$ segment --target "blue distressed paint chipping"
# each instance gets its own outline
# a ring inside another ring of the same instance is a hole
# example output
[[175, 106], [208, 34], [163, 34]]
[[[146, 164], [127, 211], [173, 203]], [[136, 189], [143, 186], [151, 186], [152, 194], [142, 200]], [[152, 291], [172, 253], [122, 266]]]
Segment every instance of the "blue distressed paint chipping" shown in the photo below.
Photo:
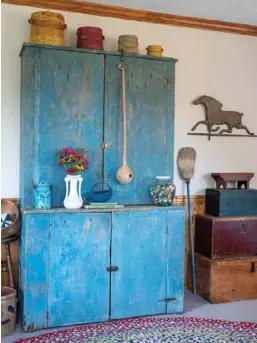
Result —
[[[102, 142], [103, 122], [103, 78], [104, 56], [90, 53], [84, 54], [53, 49], [31, 48], [25, 48], [22, 58], [22, 64], [26, 65], [32, 61], [36, 66], [24, 70], [22, 77], [23, 78], [22, 109], [21, 116], [22, 120], [21, 133], [21, 156], [28, 155], [26, 159], [21, 159], [21, 181], [22, 207], [33, 207], [33, 200], [32, 179], [37, 183], [43, 180], [53, 185], [53, 197], [52, 202], [54, 206], [62, 206], [65, 195], [65, 171], [63, 167], [58, 166], [57, 150], [68, 146], [74, 148], [84, 148], [90, 150], [90, 162], [89, 170], [84, 173], [84, 181], [82, 185], [82, 192], [85, 196], [90, 190], [93, 184], [102, 180], [102, 151], [100, 147]], [[27, 49], [34, 51], [34, 60], [27, 57]], [[31, 85], [34, 89], [34, 96], [31, 92]]]
[[[183, 311], [184, 272], [184, 209], [180, 207], [159, 208], [151, 206], [142, 210], [126, 209], [122, 211], [110, 211], [106, 213], [92, 213], [63, 210], [35, 211], [31, 213], [23, 214], [22, 234], [21, 238], [20, 293], [22, 324], [24, 330], [33, 330], [50, 327], [102, 321], [113, 319], [154, 314], [178, 313]], [[111, 265], [119, 267], [118, 271], [110, 273], [105, 269]], [[166, 305], [164, 298], [177, 298]]]
[[[57, 165], [57, 150], [67, 146], [84, 148], [91, 150], [89, 170], [84, 173], [84, 181], [82, 185], [82, 192], [85, 198], [94, 183], [104, 180], [113, 187], [113, 197], [110, 201], [137, 205], [151, 203], [148, 187], [153, 182], [156, 175], [169, 175], [173, 180], [174, 172], [173, 158], [174, 150], [174, 78], [175, 60], [151, 58], [135, 55], [124, 55], [124, 62], [126, 77], [127, 99], [128, 163], [135, 175], [133, 183], [123, 186], [117, 183], [115, 173], [121, 164], [122, 150], [122, 129], [120, 93], [121, 79], [117, 66], [120, 62], [120, 54], [92, 52], [75, 49], [26, 45], [22, 53], [21, 139], [21, 193], [22, 207], [28, 208], [33, 206], [33, 191], [31, 186], [32, 178], [37, 183], [43, 180], [53, 185], [53, 197], [52, 202], [54, 206], [62, 206], [65, 195], [64, 169]], [[112, 144], [112, 148], [103, 151], [100, 146], [104, 140]]]
[[34, 158], [34, 137], [33, 133], [34, 123], [34, 112], [35, 80], [35, 50], [32, 48], [28, 48], [24, 50], [21, 66], [21, 108], [20, 131], [20, 203], [22, 208], [28, 205], [32, 206], [33, 202], [33, 196], [32, 189], [28, 192], [28, 187], [32, 187], [31, 180], [33, 176]]
[[183, 209], [175, 211], [168, 211], [167, 214], [167, 298], [176, 298], [176, 300], [167, 303], [167, 313], [179, 313], [183, 312], [184, 306], [184, 257], [185, 237], [185, 233], [184, 229], [185, 225], [185, 213]]
[[49, 255], [49, 286], [48, 293], [49, 327], [51, 327], [81, 323], [105, 321], [109, 319], [109, 281], [110, 276], [106, 269], [110, 264], [110, 250], [111, 216], [108, 214], [74, 214], [51, 215]]
[[49, 242], [48, 238], [49, 218], [48, 214], [33, 214], [24, 216], [22, 223], [21, 246], [20, 257], [21, 255], [20, 270], [21, 279], [20, 282], [20, 296], [22, 311], [21, 319], [24, 330], [34, 330], [46, 328], [48, 327], [47, 318], [47, 305], [48, 297], [47, 293], [48, 277], [48, 248]]
[[124, 57], [123, 62], [125, 70], [126, 90], [127, 125], [127, 161], [134, 174], [134, 180], [128, 185], [120, 185], [116, 179], [116, 172], [122, 162], [122, 115], [121, 92], [121, 75], [117, 67], [120, 62], [120, 56], [107, 56], [106, 60], [105, 99], [105, 124], [104, 129], [105, 141], [112, 143], [112, 149], [105, 149], [105, 158], [104, 173], [105, 181], [113, 187], [113, 200], [128, 205], [151, 204], [148, 187], [155, 182], [155, 175], [169, 175], [173, 180], [174, 174], [173, 156], [174, 152], [174, 137], [173, 133], [174, 119], [173, 105], [174, 97], [174, 62], [138, 59], [134, 57]]
[[174, 63], [178, 61], [177, 59], [169, 57], [156, 57], [152, 56], [135, 54], [127, 53], [123, 53], [115, 52], [117, 51], [112, 52], [101, 50], [96, 50], [80, 48], [76, 48], [67, 46], [54, 46], [28, 43], [24, 43], [21, 50], [20, 55], [21, 57], [24, 53], [24, 50], [29, 47], [37, 48], [39, 47], [43, 49], [54, 50], [84, 53], [92, 53], [94, 54], [108, 56], [106, 55], [115, 56], [119, 56], [121, 59], [121, 56], [126, 56], [130, 57], [133, 56], [137, 58], [149, 60], [168, 61], [173, 61]]
[[[112, 319], [155, 314], [176, 313], [183, 311], [184, 265], [184, 209], [180, 207], [152, 207], [148, 187], [157, 175], [168, 175], [174, 177], [174, 85], [175, 59], [124, 54], [123, 58], [126, 74], [127, 103], [128, 164], [136, 176], [131, 184], [123, 186], [116, 181], [115, 174], [121, 164], [122, 150], [121, 101], [120, 96], [121, 78], [117, 66], [120, 62], [121, 54], [62, 47], [54, 47], [26, 44], [22, 51], [21, 132], [21, 164], [20, 187], [22, 214], [22, 227], [20, 249], [20, 298], [22, 326], [24, 331], [83, 323], [97, 322]], [[134, 205], [117, 210], [67, 210], [62, 207], [65, 194], [64, 169], [58, 166], [57, 150], [67, 146], [74, 148], [85, 148], [91, 150], [89, 170], [84, 173], [83, 192], [86, 196], [94, 183], [104, 180], [113, 187], [113, 198], [109, 201]], [[33, 210], [33, 178], [36, 185], [42, 180], [52, 185], [54, 207], [50, 209]], [[104, 141], [112, 144], [112, 148], [103, 150], [100, 145]], [[111, 265], [118, 266], [118, 271], [110, 272], [105, 269]], [[175, 297], [173, 301], [166, 303], [163, 299]]]
[[159, 301], [166, 297], [166, 287], [165, 283], [166, 275], [166, 254], [165, 250], [166, 236], [166, 212], [160, 212], [156, 211], [146, 212], [139, 211], [133, 212], [114, 213], [112, 219], [112, 249], [111, 264], [119, 266], [119, 271], [111, 273], [111, 318], [114, 319], [163, 313], [165, 313], [166, 303]]

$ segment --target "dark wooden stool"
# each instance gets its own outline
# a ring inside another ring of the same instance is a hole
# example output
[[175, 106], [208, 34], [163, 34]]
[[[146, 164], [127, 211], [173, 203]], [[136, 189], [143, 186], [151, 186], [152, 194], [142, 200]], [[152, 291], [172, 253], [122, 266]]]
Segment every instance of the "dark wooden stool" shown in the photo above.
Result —
[[14, 280], [12, 268], [11, 259], [10, 247], [10, 243], [18, 239], [18, 237], [19, 236], [16, 235], [12, 236], [2, 240], [1, 243], [5, 245], [6, 259], [1, 261], [1, 272], [8, 272], [9, 276], [9, 287], [14, 288]]
[[249, 189], [249, 184], [254, 175], [254, 173], [212, 173], [211, 175], [214, 179], [216, 181], [216, 185], [217, 189], [220, 189], [222, 187], [225, 189], [227, 189], [227, 183], [228, 181], [232, 181], [237, 182], [237, 189], [241, 189], [243, 185], [246, 188], [244, 189]]

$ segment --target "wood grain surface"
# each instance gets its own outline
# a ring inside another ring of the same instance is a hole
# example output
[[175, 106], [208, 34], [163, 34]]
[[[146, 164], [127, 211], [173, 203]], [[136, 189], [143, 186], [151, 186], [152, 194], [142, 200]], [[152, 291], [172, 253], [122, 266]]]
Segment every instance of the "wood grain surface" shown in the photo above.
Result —
[[29, 6], [40, 8], [79, 13], [85, 13], [85, 14], [129, 20], [159, 24], [173, 26], [189, 27], [191, 28], [215, 31], [244, 35], [257, 36], [257, 26], [252, 25], [229, 22], [214, 20], [183, 16], [164, 13], [160, 13], [143, 10], [133, 9], [121, 7], [98, 4], [83, 1], [65, 0], [7, 0], [2, 0], [2, 2], [7, 4]]
[[196, 253], [195, 255], [196, 263], [196, 273], [197, 293], [204, 298], [212, 303], [220, 303], [253, 299], [257, 299], [257, 257], [247, 257], [224, 259], [220, 259], [212, 260]]

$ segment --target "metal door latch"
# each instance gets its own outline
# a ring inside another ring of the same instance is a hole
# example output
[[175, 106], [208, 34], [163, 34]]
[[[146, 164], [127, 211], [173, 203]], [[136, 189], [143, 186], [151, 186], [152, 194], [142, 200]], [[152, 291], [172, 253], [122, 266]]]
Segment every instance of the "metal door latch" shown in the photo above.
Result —
[[109, 266], [105, 269], [109, 272], [115, 272], [119, 270], [119, 267], [117, 266]]
[[168, 302], [177, 300], [177, 298], [166, 298], [159, 300], [159, 302]]
[[103, 149], [111, 148], [112, 146], [112, 144], [110, 143], [105, 142], [101, 143], [101, 146], [99, 146]]

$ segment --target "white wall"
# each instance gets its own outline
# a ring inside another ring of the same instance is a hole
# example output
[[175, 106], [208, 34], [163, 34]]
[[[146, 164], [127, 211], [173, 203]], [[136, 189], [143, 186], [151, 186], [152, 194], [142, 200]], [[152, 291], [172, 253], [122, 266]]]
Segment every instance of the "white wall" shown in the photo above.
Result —
[[156, 1], [150, 0], [80, 0], [83, 2], [89, 1], [95, 3], [99, 3], [107, 5], [111, 5], [152, 11], [164, 13], [170, 13], [185, 16], [198, 17], [202, 18], [220, 20], [253, 25], [257, 25], [257, 5], [256, 0], [204, 0], [199, 0], [195, 1], [189, 0], [171, 0], [173, 1], [161, 0]]
[[[212, 172], [238, 172], [242, 171], [255, 172], [256, 176], [252, 182], [252, 187], [257, 188], [257, 138], [213, 137], [209, 143], [207, 137], [195, 136], [190, 136], [186, 134], [196, 122], [203, 119], [204, 111], [202, 107], [193, 105], [192, 100], [199, 96], [204, 94], [213, 96], [223, 103], [225, 109], [234, 110], [244, 113], [243, 122], [253, 131], [257, 134], [257, 38], [222, 33], [136, 22], [63, 12], [68, 28], [66, 34], [66, 45], [76, 46], [76, 31], [77, 27], [89, 25], [99, 26], [103, 29], [105, 37], [105, 49], [109, 51], [117, 49], [117, 35], [130, 33], [138, 35], [140, 44], [140, 53], [144, 54], [146, 46], [150, 44], [159, 44], [163, 46], [165, 56], [175, 57], [180, 61], [176, 64], [175, 107], [175, 159], [180, 146], [193, 146], [197, 152], [197, 159], [195, 176], [192, 182], [192, 194], [204, 194], [205, 188], [214, 184], [208, 174]], [[18, 56], [22, 43], [28, 41], [30, 28], [28, 21], [30, 14], [38, 9], [34, 8], [2, 4], [2, 144], [2, 197], [19, 197], [19, 130], [20, 76], [20, 60]], [[184, 184], [180, 179], [176, 169], [174, 182], [177, 184], [177, 195], [185, 194]]]

